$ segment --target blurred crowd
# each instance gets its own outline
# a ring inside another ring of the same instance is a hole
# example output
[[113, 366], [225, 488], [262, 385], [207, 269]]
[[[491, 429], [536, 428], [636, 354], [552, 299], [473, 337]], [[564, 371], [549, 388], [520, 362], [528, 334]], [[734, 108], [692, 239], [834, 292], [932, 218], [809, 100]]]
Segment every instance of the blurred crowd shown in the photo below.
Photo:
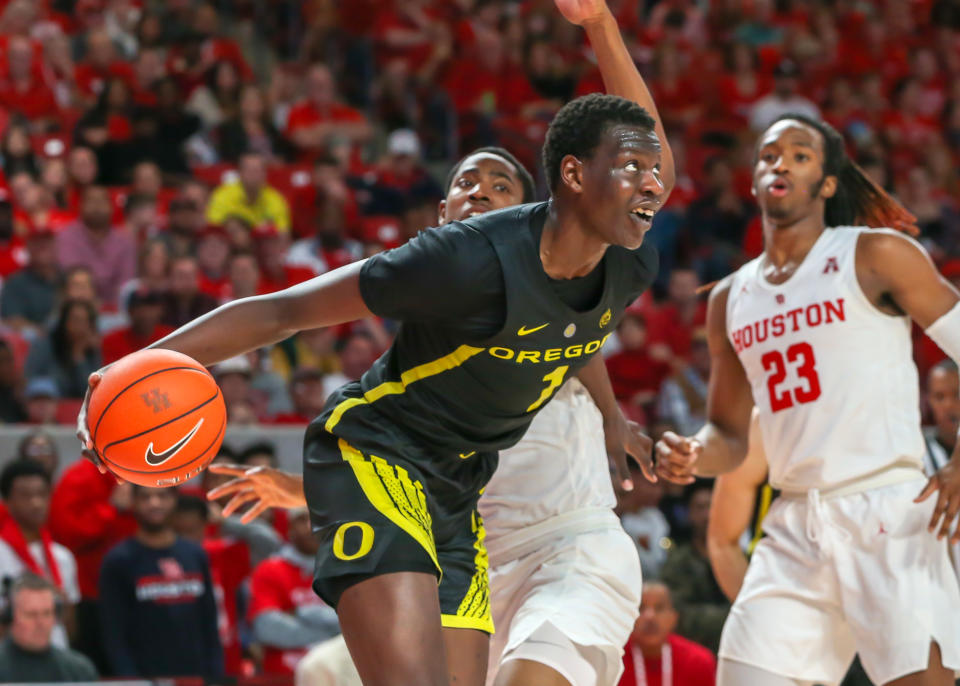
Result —
[[[583, 32], [562, 19], [551, 0], [164, 0], [0, 0], [0, 423], [73, 424], [90, 372], [144, 346], [224, 302], [284, 288], [401, 243], [435, 223], [449, 165], [476, 146], [501, 144], [531, 169], [545, 198], [539, 152], [550, 118], [569, 98], [603, 88]], [[763, 249], [760, 222], [750, 193], [754, 135], [780, 113], [795, 111], [824, 118], [844, 134], [854, 160], [916, 214], [922, 241], [947, 277], [960, 285], [960, 6], [956, 0], [608, 0], [659, 107], [678, 163], [678, 185], [648, 237], [660, 251], [661, 272], [652, 290], [633, 305], [604, 351], [616, 394], [627, 413], [655, 434], [668, 427], [689, 434], [703, 423], [709, 366], [700, 286], [728, 274]], [[304, 513], [277, 514], [244, 526], [190, 493], [155, 493], [117, 485], [80, 461], [59, 474], [41, 433], [22, 444], [16, 473], [0, 483], [11, 516], [0, 520], [0, 534], [23, 569], [51, 582], [62, 599], [51, 616], [54, 644], [65, 646], [69, 634], [102, 674], [289, 673], [305, 647], [336, 633], [336, 620], [308, 589], [312, 539], [303, 533]], [[361, 375], [390, 342], [396, 323], [374, 319], [305, 333], [214, 367], [233, 425], [304, 424], [317, 414], [331, 390]], [[651, 578], [673, 564], [669, 574], [682, 632], [714, 649], [727, 603], [708, 570], [704, 539], [710, 490], [665, 491], [638, 478], [641, 487], [620, 508]], [[916, 358], [924, 379], [943, 354], [917, 331]], [[223, 455], [249, 463], [276, 461], [270, 445]], [[104, 656], [101, 634], [127, 648]], [[101, 592], [111, 593], [112, 614], [97, 608]], [[932, 421], [950, 424], [957, 410], [935, 412]], [[16, 593], [45, 594], [36, 579]], [[160, 564], [163, 575], [135, 576]]]

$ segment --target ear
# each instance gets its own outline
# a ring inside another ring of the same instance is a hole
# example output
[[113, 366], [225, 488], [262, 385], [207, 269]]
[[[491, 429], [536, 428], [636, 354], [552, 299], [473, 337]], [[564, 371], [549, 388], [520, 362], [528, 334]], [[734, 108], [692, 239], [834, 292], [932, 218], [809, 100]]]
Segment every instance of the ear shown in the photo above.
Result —
[[560, 178], [562, 183], [575, 193], [581, 193], [583, 189], [583, 184], [582, 163], [579, 159], [572, 155], [567, 155], [561, 160], [560, 167]]
[[438, 217], [438, 225], [443, 225], [447, 223], [445, 215], [446, 203], [447, 200], [443, 199], [439, 201], [437, 209]]
[[820, 191], [820, 197], [824, 199], [832, 198], [837, 193], [838, 185], [837, 177], [832, 175], [825, 178]]

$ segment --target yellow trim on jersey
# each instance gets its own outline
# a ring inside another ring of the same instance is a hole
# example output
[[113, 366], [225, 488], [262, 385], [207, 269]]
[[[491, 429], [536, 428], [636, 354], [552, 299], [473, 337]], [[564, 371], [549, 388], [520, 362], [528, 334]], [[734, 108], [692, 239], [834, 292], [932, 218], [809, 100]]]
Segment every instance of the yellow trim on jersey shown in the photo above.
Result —
[[341, 438], [338, 442], [342, 457], [351, 467], [365, 495], [373, 507], [412, 537], [425, 549], [442, 575], [442, 570], [439, 563], [432, 528], [432, 519], [428, 509], [422, 485], [419, 481], [413, 481], [406, 470], [401, 467], [392, 465], [382, 458], [374, 456], [367, 457]]
[[384, 382], [364, 393], [363, 398], [350, 398], [337, 405], [325, 424], [325, 430], [331, 432], [347, 410], [359, 405], [372, 403], [387, 395], [400, 394], [404, 392], [409, 384], [455, 368], [485, 349], [462, 344], [455, 351], [435, 360], [417, 366], [402, 373], [400, 381]]
[[482, 518], [475, 510], [471, 515], [471, 527], [475, 537], [474, 547], [477, 552], [474, 559], [475, 571], [470, 584], [458, 609], [456, 615], [442, 615], [442, 625], [446, 627], [478, 629], [493, 634], [494, 628], [490, 605], [490, 595], [488, 575], [489, 559], [484, 543], [486, 534]]
[[769, 483], [765, 483], [761, 491], [761, 499], [757, 513], [754, 535], [748, 546], [747, 553], [751, 555], [759, 542], [763, 537], [762, 523], [767, 514], [772, 502], [773, 496], [773, 490]]

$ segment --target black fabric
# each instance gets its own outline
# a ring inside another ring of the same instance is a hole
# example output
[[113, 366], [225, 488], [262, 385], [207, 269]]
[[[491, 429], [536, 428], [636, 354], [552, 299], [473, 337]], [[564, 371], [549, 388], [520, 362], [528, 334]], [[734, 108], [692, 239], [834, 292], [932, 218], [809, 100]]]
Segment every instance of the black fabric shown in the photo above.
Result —
[[98, 679], [97, 672], [90, 660], [81, 654], [74, 651], [52, 647], [47, 650], [38, 652], [23, 650], [9, 638], [0, 642], [0, 683], [54, 683], [63, 682], [94, 681]]

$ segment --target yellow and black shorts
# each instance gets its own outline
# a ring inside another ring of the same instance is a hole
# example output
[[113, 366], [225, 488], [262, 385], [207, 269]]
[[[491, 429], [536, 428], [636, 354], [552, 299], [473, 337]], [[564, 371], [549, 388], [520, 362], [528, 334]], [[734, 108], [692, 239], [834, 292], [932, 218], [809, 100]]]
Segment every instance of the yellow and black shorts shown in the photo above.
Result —
[[485, 531], [476, 505], [486, 478], [479, 484], [453, 484], [427, 478], [422, 470], [404, 456], [363, 453], [342, 438], [321, 430], [308, 431], [304, 456], [304, 488], [314, 531], [320, 541], [313, 586], [318, 595], [335, 608], [344, 590], [361, 581], [384, 574], [405, 571], [432, 573], [439, 579], [439, 597], [443, 626], [493, 632], [487, 571], [488, 559], [484, 543]]

